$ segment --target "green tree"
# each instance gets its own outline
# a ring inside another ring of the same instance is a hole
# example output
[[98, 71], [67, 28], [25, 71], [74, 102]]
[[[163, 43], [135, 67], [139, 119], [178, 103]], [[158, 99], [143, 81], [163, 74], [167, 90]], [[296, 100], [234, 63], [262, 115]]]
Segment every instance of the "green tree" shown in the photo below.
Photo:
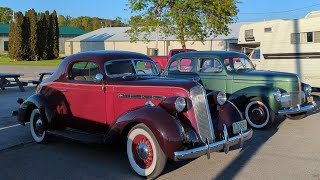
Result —
[[29, 36], [30, 54], [30, 58], [33, 59], [38, 59], [39, 57], [39, 39], [38, 32], [39, 32], [38, 27], [38, 19], [36, 11], [33, 9], [26, 11], [26, 17], [28, 18], [30, 30], [29, 33], [30, 33]]
[[21, 12], [17, 12], [15, 16], [15, 20], [14, 25], [15, 23], [14, 30], [14, 36], [13, 40], [10, 39], [14, 45], [13, 45], [14, 47], [13, 52], [12, 52], [9, 54], [13, 53], [15, 54], [13, 57], [18, 60], [24, 60], [25, 56], [24, 55], [24, 49], [23, 45], [24, 41], [23, 36], [23, 31], [24, 23], [23, 25], [24, 18], [23, 14]]
[[53, 43], [52, 41], [53, 45], [52, 47], [53, 49], [53, 57], [55, 58], [59, 57], [59, 25], [56, 11], [54, 10], [51, 15], [51, 19], [52, 33], [53, 39], [52, 37]]
[[44, 27], [43, 32], [45, 33], [43, 33], [46, 37], [44, 42], [45, 42], [44, 46], [43, 59], [52, 59], [53, 57], [53, 35], [51, 18], [49, 12], [50, 11], [45, 11], [44, 16], [42, 27], [43, 29]]
[[39, 13], [38, 16], [38, 31], [39, 53], [39, 58], [42, 59], [46, 59], [47, 56], [45, 50], [46, 52], [47, 40], [47, 33], [48, 35], [47, 23], [46, 18], [44, 13]]
[[15, 31], [16, 27], [16, 23], [13, 21], [11, 21], [10, 24], [9, 39], [9, 51], [8, 53], [10, 58], [12, 59], [16, 59], [16, 55], [15, 51], [16, 51], [15, 43], [16, 39], [15, 41], [16, 36], [14, 35], [16, 35]]
[[65, 17], [63, 15], [59, 15], [58, 18], [58, 23], [62, 26], [66, 26], [67, 25], [66, 22]]
[[30, 40], [30, 21], [28, 17], [26, 16], [23, 17], [22, 35], [22, 56], [21, 60], [30, 60], [31, 58]]
[[132, 41], [137, 41], [139, 36], [142, 35], [145, 40], [148, 40], [148, 35], [153, 32], [159, 31], [163, 37], [174, 36], [180, 41], [182, 48], [186, 48], [186, 41], [191, 40], [203, 42], [206, 38], [212, 35], [228, 34], [229, 32], [228, 25], [235, 22], [238, 11], [236, 6], [237, 0], [162, 0], [129, 0], [129, 7], [133, 13], [137, 15], [131, 17], [129, 24], [132, 28], [127, 31]]
[[13, 12], [11, 8], [4, 7], [0, 7], [0, 23], [5, 24], [9, 24], [9, 23], [12, 19]]

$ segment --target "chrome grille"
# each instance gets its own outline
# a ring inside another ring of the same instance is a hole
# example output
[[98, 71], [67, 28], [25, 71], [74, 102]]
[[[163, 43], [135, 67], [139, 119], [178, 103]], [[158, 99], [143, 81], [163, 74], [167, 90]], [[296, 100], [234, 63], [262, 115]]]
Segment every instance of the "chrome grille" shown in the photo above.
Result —
[[290, 94], [285, 93], [282, 95], [281, 102], [282, 107], [291, 108], [297, 107], [299, 105], [303, 104], [305, 101], [305, 97], [306, 97], [304, 92], [302, 91], [293, 91], [295, 92], [290, 92]]
[[290, 93], [291, 101], [291, 107], [297, 107], [297, 105], [302, 105], [300, 104], [304, 103], [305, 99], [305, 93], [301, 91], [294, 91], [296, 92], [292, 92]]
[[213, 128], [212, 123], [210, 112], [207, 101], [205, 92], [202, 86], [201, 87], [200, 85], [195, 87], [190, 90], [191, 99], [197, 123], [198, 129], [199, 134], [202, 141], [205, 142], [207, 138], [211, 144], [212, 143], [214, 138]]

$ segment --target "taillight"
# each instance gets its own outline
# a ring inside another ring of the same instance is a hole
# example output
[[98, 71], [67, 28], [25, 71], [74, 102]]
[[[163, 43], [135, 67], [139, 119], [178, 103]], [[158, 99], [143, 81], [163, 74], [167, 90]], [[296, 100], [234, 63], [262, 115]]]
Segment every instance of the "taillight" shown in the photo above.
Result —
[[299, 81], [299, 91], [302, 91], [302, 85]]

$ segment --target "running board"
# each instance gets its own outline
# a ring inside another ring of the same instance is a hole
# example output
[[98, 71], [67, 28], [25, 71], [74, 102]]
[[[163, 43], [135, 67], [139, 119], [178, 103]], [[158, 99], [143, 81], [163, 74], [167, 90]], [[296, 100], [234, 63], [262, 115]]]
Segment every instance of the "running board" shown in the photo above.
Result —
[[54, 136], [61, 137], [72, 140], [77, 141], [88, 144], [105, 144], [105, 135], [101, 134], [94, 134], [83, 131], [81, 131], [74, 129], [70, 128], [66, 128], [62, 130], [48, 130], [47, 132], [52, 135]]

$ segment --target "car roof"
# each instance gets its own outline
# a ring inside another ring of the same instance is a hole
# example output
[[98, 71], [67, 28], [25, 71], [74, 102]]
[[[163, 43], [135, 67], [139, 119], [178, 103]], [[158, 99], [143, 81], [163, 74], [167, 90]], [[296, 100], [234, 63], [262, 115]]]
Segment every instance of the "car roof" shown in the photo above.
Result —
[[190, 51], [188, 52], [180, 53], [174, 56], [174, 57], [185, 56], [189, 56], [187, 57], [194, 56], [214, 56], [212, 55], [221, 56], [244, 56], [242, 55], [246, 56], [243, 54], [238, 52], [226, 51]]
[[103, 61], [103, 62], [112, 60], [123, 59], [145, 59], [152, 60], [152, 59], [145, 55], [140, 53], [125, 51], [104, 50], [103, 50], [99, 50], [101, 51], [91, 51], [83, 52], [71, 55], [66, 58], [66, 61], [69, 61], [83, 59], [98, 61]]

